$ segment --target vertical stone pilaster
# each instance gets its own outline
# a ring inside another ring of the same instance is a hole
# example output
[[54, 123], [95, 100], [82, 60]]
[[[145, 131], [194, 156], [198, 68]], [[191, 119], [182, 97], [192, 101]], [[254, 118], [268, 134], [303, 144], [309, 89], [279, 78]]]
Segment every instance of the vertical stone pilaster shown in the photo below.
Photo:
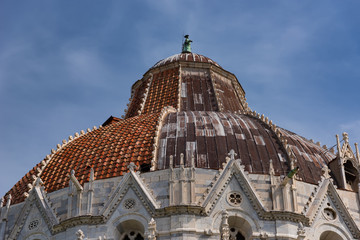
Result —
[[289, 211], [289, 202], [288, 193], [288, 189], [287, 185], [281, 185], [281, 189], [283, 201], [283, 210], [285, 211]]
[[[68, 202], [68, 218], [72, 217], [73, 215], [77, 216], [81, 215], [81, 204], [82, 198], [83, 188], [75, 176], [75, 171], [73, 170], [71, 170], [69, 185], [69, 190], [68, 197], [69, 195]], [[72, 210], [73, 205], [74, 195], [76, 195], [76, 207], [74, 213]], [[75, 194], [73, 193], [76, 192]]]
[[170, 156], [170, 169], [169, 192], [169, 205], [188, 205], [195, 204], [196, 200], [196, 194], [195, 190], [196, 186], [195, 181], [196, 176], [195, 168], [194, 159], [192, 159], [191, 167], [185, 169], [184, 162], [184, 154], [180, 154], [180, 167], [175, 169], [172, 166], [173, 160], [173, 156]]
[[149, 223], [148, 226], [148, 240], [156, 240], [156, 223], [154, 219], [152, 218]]
[[290, 191], [291, 189], [292, 197], [292, 202], [293, 210], [294, 212], [298, 212], [298, 208], [297, 193], [296, 183], [295, 179], [292, 179], [291, 182]]
[[88, 200], [87, 203], [87, 214], [92, 215], [92, 206], [93, 198], [93, 194], [94, 186], [93, 188], [94, 176], [94, 171], [92, 167], [90, 173], [89, 186], [87, 200]]
[[170, 173], [169, 190], [169, 205], [173, 205], [174, 203], [174, 178], [175, 180], [173, 165], [173, 157], [171, 154], [170, 159]]
[[269, 172], [270, 178], [271, 191], [272, 203], [272, 208], [273, 210], [277, 210], [278, 209], [277, 204], [276, 187], [276, 182], [274, 174], [275, 174], [273, 164], [271, 158], [270, 160]]
[[228, 221], [228, 213], [225, 209], [222, 214], [221, 232], [221, 240], [228, 240], [230, 237], [230, 231]]
[[185, 198], [186, 194], [184, 187], [185, 183], [185, 176], [184, 159], [184, 155], [182, 152], [180, 155], [180, 172], [179, 183], [180, 187], [179, 191], [180, 199], [180, 204], [183, 205], [185, 204], [186, 200]]
[[196, 199], [195, 192], [195, 163], [194, 154], [191, 159], [191, 163], [190, 176], [190, 181], [189, 179], [190, 185], [190, 204], [195, 203]]
[[72, 210], [73, 194], [73, 184], [70, 179], [69, 183], [68, 194], [68, 203], [67, 205], [68, 209], [67, 214], [67, 218], [71, 218], [72, 216]]
[[342, 160], [342, 153], [341, 146], [339, 138], [339, 135], [336, 135], [337, 142], [338, 158], [338, 168], [340, 172], [340, 187], [345, 188], [346, 186], [346, 181], [345, 172]]

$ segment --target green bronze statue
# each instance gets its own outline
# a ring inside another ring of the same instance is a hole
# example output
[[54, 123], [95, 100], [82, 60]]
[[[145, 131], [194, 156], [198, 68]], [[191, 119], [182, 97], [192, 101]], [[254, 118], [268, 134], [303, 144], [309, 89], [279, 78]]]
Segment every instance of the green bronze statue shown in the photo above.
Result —
[[185, 35], [185, 37], [184, 35], [185, 39], [183, 43], [182, 49], [182, 53], [191, 53], [191, 44], [192, 40], [189, 39], [189, 35]]

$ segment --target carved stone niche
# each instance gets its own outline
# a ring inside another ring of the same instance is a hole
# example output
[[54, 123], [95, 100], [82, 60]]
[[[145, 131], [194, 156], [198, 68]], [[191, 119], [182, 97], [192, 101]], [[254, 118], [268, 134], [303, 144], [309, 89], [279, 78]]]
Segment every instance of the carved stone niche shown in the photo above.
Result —
[[343, 189], [350, 190], [356, 192], [358, 192], [359, 177], [359, 173], [356, 167], [354, 167], [353, 161], [349, 159], [343, 160], [341, 165], [339, 167], [339, 161], [335, 158], [333, 161], [329, 163], [329, 166], [331, 170], [331, 174], [334, 178], [336, 182], [336, 185]]
[[344, 165], [345, 179], [345, 188], [349, 190], [356, 191], [356, 192], [358, 191], [359, 175], [358, 171], [353, 165], [352, 161], [348, 160], [349, 161], [346, 161]]
[[347, 133], [343, 133], [343, 140], [344, 142], [342, 146], [341, 146], [338, 134], [336, 135], [337, 139], [337, 146], [338, 152], [336, 158], [327, 164], [331, 170], [331, 174], [334, 179], [336, 183], [340, 188], [356, 192], [358, 192], [359, 176], [359, 165], [358, 160], [356, 156], [358, 156], [358, 150], [356, 145], [357, 154], [355, 155], [351, 148], [349, 144], [349, 139]]

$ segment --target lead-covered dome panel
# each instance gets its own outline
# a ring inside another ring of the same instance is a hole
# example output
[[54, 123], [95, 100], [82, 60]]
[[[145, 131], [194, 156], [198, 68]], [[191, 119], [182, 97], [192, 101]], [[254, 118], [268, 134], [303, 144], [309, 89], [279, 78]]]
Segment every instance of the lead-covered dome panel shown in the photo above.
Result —
[[[190, 166], [191, 155], [195, 157], [195, 167], [217, 169], [222, 168], [222, 164], [230, 150], [234, 149], [245, 168], [247, 172], [258, 174], [269, 174], [269, 170], [270, 160], [272, 160], [276, 175], [287, 175], [290, 170], [290, 161], [284, 147], [272, 129], [266, 124], [258, 119], [248, 115], [228, 113], [197, 111], [188, 111], [186, 112], [170, 113], [164, 120], [159, 140], [158, 159], [157, 165], [158, 169], [164, 169], [169, 167], [169, 161], [170, 155], [174, 156], [174, 167], [178, 167], [180, 163], [180, 153], [184, 154], [185, 165]], [[281, 129], [282, 133], [288, 140], [289, 145], [295, 154], [297, 162], [296, 163], [300, 168], [298, 175], [301, 180], [311, 183], [316, 183], [320, 180], [321, 174], [321, 168], [335, 157], [330, 153], [323, 154], [323, 149], [307, 140], [291, 132]]]
[[170, 63], [182, 61], [190, 62], [194, 62], [209, 63], [214, 65], [218, 67], [222, 67], [220, 65], [211, 59], [202, 55], [195, 53], [179, 53], [181, 54], [176, 54], [161, 60], [155, 64], [152, 68], [155, 68], [163, 66]]
[[289, 165], [281, 145], [273, 132], [259, 121], [249, 116], [227, 113], [201, 111], [201, 112], [188, 111], [184, 112], [170, 113], [163, 122], [159, 143], [158, 169], [169, 168], [169, 159], [170, 155], [174, 155], [174, 167], [179, 166], [180, 162], [179, 157], [181, 153], [185, 153], [185, 165], [189, 166], [192, 154], [195, 156], [195, 163], [196, 167], [217, 169], [221, 168], [225, 158], [231, 149], [234, 149], [245, 166], [247, 171], [254, 173], [268, 173], [269, 169], [269, 160], [272, 159], [277, 174], [281, 174], [289, 170]]

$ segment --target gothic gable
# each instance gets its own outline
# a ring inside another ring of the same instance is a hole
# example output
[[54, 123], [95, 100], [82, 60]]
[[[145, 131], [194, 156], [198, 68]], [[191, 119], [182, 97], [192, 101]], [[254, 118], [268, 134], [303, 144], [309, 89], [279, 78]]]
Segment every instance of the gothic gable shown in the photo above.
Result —
[[53, 208], [51, 208], [51, 204], [42, 185], [44, 185], [39, 177], [26, 200], [26, 201], [16, 222], [15, 226], [12, 230], [10, 234], [9, 239], [18, 239], [21, 235], [24, 239], [25, 235], [30, 234], [37, 229], [46, 229], [50, 235], [53, 231], [53, 226], [59, 223], [59, 221]]
[[134, 171], [134, 164], [130, 162], [129, 167], [130, 171], [127, 173], [112, 192], [109, 197], [108, 201], [106, 202], [104, 207], [100, 213], [104, 218], [105, 220], [109, 219], [114, 212], [118, 207], [126, 195], [130, 188], [137, 196], [141, 200], [142, 204], [147, 210], [149, 213], [154, 214], [155, 210], [159, 208], [159, 206], [155, 199], [144, 182], [141, 178], [139, 174]]
[[347, 228], [354, 238], [360, 238], [360, 231], [358, 227], [351, 216], [347, 208], [338, 193], [332, 181], [328, 177], [327, 179], [323, 178], [315, 192], [312, 194], [311, 199], [308, 203], [303, 212], [309, 221], [310, 226], [316, 224], [322, 220], [328, 223], [335, 225], [341, 225]]
[[244, 194], [247, 198], [251, 202], [254, 209], [258, 214], [261, 212], [265, 212], [265, 209], [260, 199], [255, 190], [251, 184], [246, 171], [245, 173], [244, 167], [241, 163], [241, 159], [235, 159], [236, 154], [232, 149], [229, 154], [230, 157], [227, 157], [222, 170], [219, 170], [219, 174], [215, 178], [213, 182], [204, 195], [202, 205], [205, 209], [206, 213], [208, 214], [212, 211], [218, 200], [222, 197], [224, 190], [228, 187], [229, 183], [233, 177], [237, 180]]

